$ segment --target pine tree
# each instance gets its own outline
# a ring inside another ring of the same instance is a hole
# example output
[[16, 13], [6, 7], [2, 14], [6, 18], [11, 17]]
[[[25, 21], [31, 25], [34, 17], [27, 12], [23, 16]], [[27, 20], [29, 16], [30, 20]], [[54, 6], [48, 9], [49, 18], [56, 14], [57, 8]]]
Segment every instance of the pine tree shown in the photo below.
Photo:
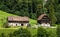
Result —
[[54, 9], [52, 4], [50, 5], [49, 6], [49, 16], [51, 21], [51, 25], [55, 24], [57, 20], [56, 16], [55, 15]]

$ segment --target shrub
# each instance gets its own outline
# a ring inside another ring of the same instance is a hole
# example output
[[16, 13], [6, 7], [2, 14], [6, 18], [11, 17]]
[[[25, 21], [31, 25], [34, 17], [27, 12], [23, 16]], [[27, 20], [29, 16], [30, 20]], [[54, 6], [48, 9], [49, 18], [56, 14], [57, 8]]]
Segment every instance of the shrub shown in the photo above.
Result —
[[58, 25], [57, 28], [57, 37], [60, 37], [60, 25]]
[[31, 36], [30, 32], [26, 29], [20, 28], [20, 29], [14, 32], [13, 35], [16, 37], [31, 37]]
[[11, 33], [10, 32], [9, 37], [13, 37], [13, 34]]
[[10, 28], [10, 26], [8, 26], [8, 23], [4, 23], [3, 26], [5, 28]]
[[7, 36], [3, 33], [2, 32], [0, 37], [5, 37]]
[[56, 28], [49, 28], [48, 27], [47, 32], [48, 37], [56, 37]]
[[44, 27], [39, 27], [37, 33], [37, 37], [46, 37], [46, 29], [42, 28]]

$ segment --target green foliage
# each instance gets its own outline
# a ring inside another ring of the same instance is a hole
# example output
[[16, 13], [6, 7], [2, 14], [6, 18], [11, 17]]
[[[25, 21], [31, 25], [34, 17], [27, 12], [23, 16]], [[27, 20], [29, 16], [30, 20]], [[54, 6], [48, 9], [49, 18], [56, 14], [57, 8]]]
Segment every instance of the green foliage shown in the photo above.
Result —
[[[39, 4], [41, 4], [40, 6], [41, 6], [41, 9], [42, 9], [42, 0], [1, 0], [0, 2], [1, 2], [1, 5], [0, 5], [0, 10], [6, 11], [3, 11], [21, 16], [27, 16], [31, 18], [36, 19], [37, 18], [37, 15], [40, 15], [40, 11], [37, 11], [40, 7], [38, 7]], [[38, 7], [38, 8], [37, 7]], [[32, 12], [32, 13], [31, 13]], [[37, 12], [38, 12], [38, 13]]]
[[[18, 33], [19, 28], [0, 28], [0, 37], [1, 37], [1, 33], [4, 33], [4, 34], [6, 37], [10, 37], [13, 36], [14, 37], [14, 35], [13, 35], [14, 33]], [[56, 37], [57, 35], [56, 35], [56, 28], [46, 28], [46, 29], [44, 28], [44, 31], [43, 30], [41, 30], [41, 33], [43, 33], [43, 34], [48, 35], [46, 37]], [[24, 35], [25, 33], [32, 34], [30, 35], [31, 37], [37, 37], [37, 32], [38, 32], [38, 29], [37, 28], [35, 29], [35, 28], [27, 28], [28, 31], [26, 31], [25, 28], [24, 31], [21, 30], [21, 34], [23, 32]], [[16, 36], [19, 36], [20, 34], [19, 35], [18, 34], [16, 34]], [[26, 32], [25, 31], [26, 31]], [[25, 32], [25, 33], [24, 33]]]
[[58, 20], [57, 19], [57, 24], [60, 24], [60, 3], [56, 8], [56, 13], [55, 14]]
[[2, 32], [0, 37], [6, 37], [4, 33], [3, 34]]
[[57, 19], [54, 13], [55, 13], [54, 10], [54, 8], [52, 4], [50, 5], [49, 6], [49, 17], [51, 21], [51, 23], [52, 25], [56, 23]]
[[35, 13], [31, 13], [31, 18], [33, 19], [37, 19], [37, 17]]
[[60, 25], [58, 25], [57, 28], [57, 37], [60, 37]]
[[38, 37], [57, 37], [56, 32], [56, 28], [48, 28], [40, 27], [39, 29], [38, 27], [37, 36]]
[[[48, 15], [51, 16], [50, 18], [51, 18], [51, 20], [53, 20], [53, 21], [51, 21], [54, 24], [55, 23], [59, 24], [59, 21], [60, 21], [59, 17], [60, 15], [59, 15], [59, 4], [58, 4], [59, 0], [49, 0], [46, 2], [46, 5], [45, 5], [47, 9], [47, 12], [48, 14], [52, 14], [52, 15]], [[50, 10], [49, 10], [50, 9]], [[53, 15], [53, 16], [52, 15]], [[58, 19], [58, 20], [57, 20]]]
[[[47, 0], [47, 2], [43, 2], [43, 0], [2, 0], [0, 1], [0, 10], [6, 11], [3, 11], [21, 16], [27, 16], [31, 18], [36, 19], [41, 13], [44, 13], [45, 10], [45, 13], [48, 13], [49, 14], [51, 13], [52, 14], [53, 11], [54, 13], [52, 17], [54, 17], [53, 19], [51, 18], [53, 20], [55, 18], [55, 21], [52, 21], [54, 23], [56, 22], [56, 17], [57, 17], [58, 20], [57, 20], [57, 23], [60, 23], [60, 18], [59, 17], [60, 17], [59, 12], [60, 12], [60, 3], [59, 3], [59, 0]], [[51, 7], [48, 7], [51, 6], [52, 3], [52, 6], [53, 6], [52, 11], [51, 10], [49, 10]], [[43, 3], [45, 4], [43, 9]], [[56, 14], [56, 17], [55, 17]], [[51, 12], [50, 12], [51, 11]]]
[[51, 25], [55, 24], [57, 20], [55, 16], [54, 16], [52, 12], [50, 12], [49, 15], [51, 21]]
[[20, 28], [20, 29], [14, 32], [13, 35], [16, 37], [31, 37], [31, 36], [30, 32], [26, 29]]
[[49, 37], [45, 34], [47, 34], [46, 31], [47, 30], [42, 27], [39, 27], [37, 33], [37, 37]]
[[47, 28], [47, 36], [50, 37], [57, 37], [56, 32], [56, 28]]
[[11, 33], [10, 32], [9, 37], [13, 37], [13, 34]]
[[9, 28], [11, 26], [8, 26], [8, 22], [6, 21], [3, 25], [4, 28]]

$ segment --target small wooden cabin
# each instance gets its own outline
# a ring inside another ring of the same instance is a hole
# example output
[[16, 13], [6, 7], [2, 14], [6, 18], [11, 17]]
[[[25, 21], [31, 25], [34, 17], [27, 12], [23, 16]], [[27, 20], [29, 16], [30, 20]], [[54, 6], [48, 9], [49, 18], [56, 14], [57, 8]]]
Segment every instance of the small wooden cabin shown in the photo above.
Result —
[[29, 18], [28, 17], [24, 17], [16, 16], [9, 16], [8, 19], [8, 26], [27, 26], [29, 23]]
[[50, 26], [50, 21], [49, 17], [45, 14], [41, 14], [38, 18], [37, 22], [43, 26]]

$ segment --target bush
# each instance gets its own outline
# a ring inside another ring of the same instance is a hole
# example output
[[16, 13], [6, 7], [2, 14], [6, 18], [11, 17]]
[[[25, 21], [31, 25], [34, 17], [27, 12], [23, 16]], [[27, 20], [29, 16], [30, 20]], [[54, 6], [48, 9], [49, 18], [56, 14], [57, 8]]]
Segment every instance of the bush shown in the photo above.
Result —
[[57, 37], [60, 37], [60, 25], [58, 25], [57, 28]]
[[48, 37], [56, 37], [56, 28], [49, 28], [48, 27], [47, 32]]
[[10, 28], [10, 26], [8, 26], [8, 23], [4, 23], [3, 27], [6, 28]]
[[39, 27], [37, 33], [37, 37], [47, 37], [47, 34], [46, 31], [47, 33], [46, 29], [42, 28], [44, 27]]
[[14, 32], [13, 35], [16, 37], [31, 37], [31, 36], [30, 32], [26, 29], [20, 28], [20, 29]]
[[5, 37], [7, 36], [3, 33], [2, 32], [0, 37]]
[[13, 34], [11, 33], [10, 32], [9, 37], [13, 37]]

